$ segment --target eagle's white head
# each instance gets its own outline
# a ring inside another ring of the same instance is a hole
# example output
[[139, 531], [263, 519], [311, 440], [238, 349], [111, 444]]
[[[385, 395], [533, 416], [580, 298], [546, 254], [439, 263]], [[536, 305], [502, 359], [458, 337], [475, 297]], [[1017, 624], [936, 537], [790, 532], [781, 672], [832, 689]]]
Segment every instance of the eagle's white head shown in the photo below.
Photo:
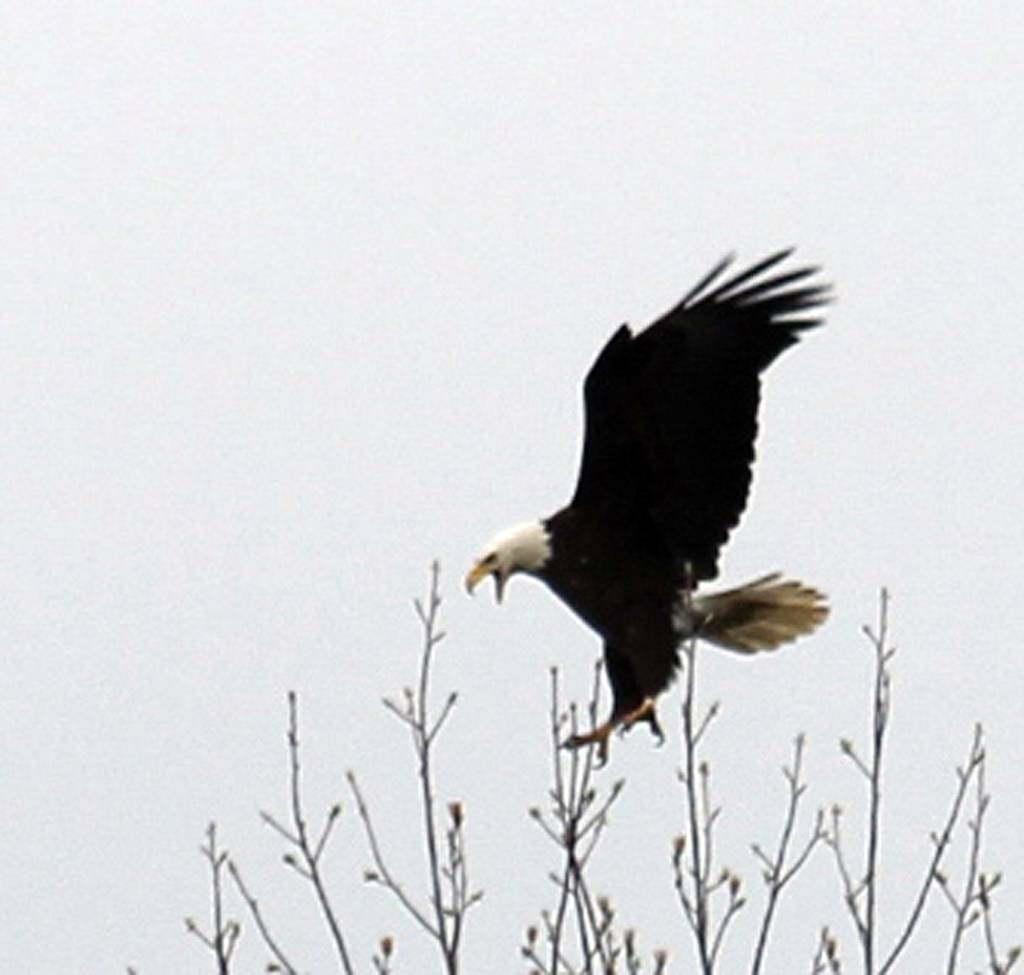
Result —
[[488, 576], [494, 576], [496, 601], [501, 602], [507, 580], [517, 572], [536, 573], [546, 565], [551, 556], [551, 540], [549, 531], [540, 520], [515, 526], [500, 533], [488, 543], [468, 574], [465, 581], [466, 587], [471, 594], [478, 583]]

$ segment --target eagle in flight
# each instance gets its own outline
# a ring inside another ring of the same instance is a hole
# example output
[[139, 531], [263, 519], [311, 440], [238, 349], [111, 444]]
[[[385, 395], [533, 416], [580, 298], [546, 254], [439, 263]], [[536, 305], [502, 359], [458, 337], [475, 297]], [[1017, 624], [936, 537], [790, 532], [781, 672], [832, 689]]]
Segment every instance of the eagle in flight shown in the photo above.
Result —
[[585, 435], [577, 484], [569, 504], [551, 516], [504, 530], [488, 543], [465, 579], [469, 592], [486, 577], [493, 577], [499, 602], [509, 577], [520, 572], [539, 578], [600, 636], [614, 703], [608, 720], [589, 733], [574, 736], [567, 745], [596, 744], [604, 761], [611, 732], [643, 720], [660, 736], [654, 702], [676, 676], [681, 642], [697, 637], [723, 648], [747, 654], [775, 648], [815, 629], [829, 614], [824, 596], [814, 589], [774, 573], [727, 592], [697, 593], [698, 584], [717, 576], [719, 553], [745, 508], [751, 482], [762, 372], [806, 331], [821, 323], [814, 313], [830, 299], [828, 286], [813, 281], [817, 268], [780, 269], [792, 252], [786, 249], [728, 277], [732, 258], [721, 261], [671, 310], [637, 335], [623, 324], [604, 346], [584, 381]]

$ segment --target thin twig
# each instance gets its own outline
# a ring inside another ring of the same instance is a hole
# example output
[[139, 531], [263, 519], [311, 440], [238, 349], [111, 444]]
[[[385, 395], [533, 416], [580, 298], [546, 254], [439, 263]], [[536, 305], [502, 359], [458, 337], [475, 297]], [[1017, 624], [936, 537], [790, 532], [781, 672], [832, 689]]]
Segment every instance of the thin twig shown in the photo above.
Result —
[[265, 810], [260, 814], [264, 822], [278, 833], [296, 851], [287, 853], [284, 858], [285, 862], [312, 885], [322, 915], [325, 921], [344, 973], [350, 975], [354, 972], [341, 926], [327, 891], [321, 868], [321, 861], [328, 839], [341, 812], [340, 805], [335, 805], [329, 810], [319, 836], [314, 842], [310, 837], [302, 801], [299, 727], [298, 722], [298, 698], [293, 690], [288, 695], [289, 722], [287, 735], [290, 775], [290, 803], [291, 823], [287, 826]]
[[960, 819], [962, 807], [970, 784], [984, 760], [982, 729], [977, 725], [965, 767], [957, 770], [958, 786], [941, 832], [932, 834], [933, 852], [907, 921], [896, 942], [878, 971], [882, 975], [890, 971], [909, 942], [923, 913], [926, 902], [933, 887], [942, 878], [941, 864], [953, 837], [954, 831]]
[[760, 926], [751, 969], [752, 975], [759, 975], [780, 896], [784, 888], [802, 868], [813, 850], [824, 838], [824, 813], [819, 810], [815, 824], [807, 841], [792, 862], [786, 862], [796, 822], [800, 802], [806, 790], [806, 786], [802, 780], [802, 765], [805, 740], [803, 735], [799, 735], [794, 742], [794, 752], [792, 766], [782, 768], [789, 790], [789, 799], [784, 822], [775, 855], [770, 859], [757, 844], [753, 848], [755, 854], [764, 866], [764, 878], [768, 888], [768, 895]]
[[418, 757], [423, 823], [428, 862], [428, 876], [432, 889], [431, 902], [434, 912], [437, 936], [449, 975], [457, 973], [457, 936], [453, 940], [441, 887], [441, 867], [439, 859], [431, 764], [431, 746], [437, 733], [450, 711], [449, 707], [444, 708], [432, 729], [427, 703], [431, 660], [434, 649], [444, 635], [436, 629], [437, 615], [441, 600], [439, 589], [439, 564], [435, 561], [431, 568], [431, 583], [426, 606], [418, 600], [414, 604], [423, 628], [424, 643], [419, 676], [419, 691], [415, 703], [415, 722], [412, 728]]
[[278, 970], [286, 975], [298, 975], [297, 969], [293, 966], [272, 934], [255, 897], [246, 886], [237, 865], [234, 861], [229, 860], [227, 864], [229, 873], [249, 911], [265, 945], [273, 957]]
[[211, 822], [207, 829], [207, 840], [200, 850], [209, 865], [211, 877], [211, 910], [212, 930], [209, 935], [205, 934], [193, 918], [185, 918], [186, 930], [197, 938], [214, 954], [217, 966], [218, 975], [229, 975], [231, 958], [241, 933], [241, 928], [237, 921], [224, 919], [223, 906], [222, 873], [228, 857], [227, 852], [218, 849], [216, 835], [216, 824]]
[[682, 707], [684, 768], [682, 774], [689, 827], [688, 853], [689, 857], [688, 875], [693, 885], [693, 896], [688, 895], [680, 857], [676, 856], [676, 890], [696, 943], [701, 975], [712, 975], [714, 962], [709, 910], [711, 849], [715, 811], [710, 807], [707, 764], [698, 760], [697, 747], [716, 711], [712, 709], [698, 722], [695, 717], [696, 677], [696, 640], [690, 640], [684, 647], [686, 673]]
[[820, 932], [818, 946], [812, 962], [811, 975], [841, 975], [841, 965], [838, 952], [838, 943], [827, 926], [822, 928]]
[[877, 870], [880, 836], [882, 758], [891, 705], [891, 677], [888, 664], [896, 650], [887, 648], [889, 593], [883, 588], [880, 595], [879, 620], [876, 634], [865, 628], [876, 649], [876, 659], [870, 777], [869, 820], [865, 869], [864, 873], [866, 897], [862, 943], [866, 972], [874, 973], [876, 925]]
[[346, 776], [350, 788], [353, 794], [374, 864], [373, 870], [364, 873], [364, 879], [371, 883], [379, 883], [387, 889], [398, 899], [402, 906], [432, 938], [438, 939], [439, 933], [431, 921], [405, 892], [401, 884], [391, 873], [385, 861], [368, 806], [353, 772], [349, 771]]
[[1001, 880], [1000, 874], [990, 878], [984, 875], [980, 876], [978, 898], [980, 905], [983, 935], [990, 968], [993, 975], [1008, 975], [1022, 956], [1022, 947], [1018, 945], [1013, 946], [1008, 950], [1005, 960], [1001, 958], [996, 945], [992, 922], [991, 893]]
[[843, 884], [844, 899], [858, 935], [865, 973], [875, 975], [877, 876], [880, 841], [881, 785], [885, 740], [891, 705], [891, 676], [889, 664], [895, 652], [888, 644], [888, 592], [882, 588], [880, 595], [878, 624], [876, 630], [866, 625], [862, 630], [874, 648], [875, 664], [872, 703], [871, 757], [867, 762], [861, 759], [852, 743], [845, 739], [840, 742], [841, 751], [852, 761], [868, 782], [868, 819], [864, 866], [861, 876], [855, 882], [847, 864], [839, 829], [841, 812], [837, 806], [833, 808], [831, 830], [825, 840], [833, 851], [835, 862]]
[[[980, 855], [984, 816], [989, 804], [989, 798], [985, 790], [985, 773], [984, 754], [982, 751], [974, 777], [976, 785], [975, 817], [966, 823], [971, 836], [968, 853], [967, 868], [963, 882], [963, 888], [956, 914], [956, 918], [947, 963], [947, 975], [955, 975], [963, 936], [969, 926], [980, 918], [980, 901], [988, 900], [989, 890], [985, 876], [980, 874]], [[975, 744], [980, 747], [981, 728], [976, 726], [975, 733]]]

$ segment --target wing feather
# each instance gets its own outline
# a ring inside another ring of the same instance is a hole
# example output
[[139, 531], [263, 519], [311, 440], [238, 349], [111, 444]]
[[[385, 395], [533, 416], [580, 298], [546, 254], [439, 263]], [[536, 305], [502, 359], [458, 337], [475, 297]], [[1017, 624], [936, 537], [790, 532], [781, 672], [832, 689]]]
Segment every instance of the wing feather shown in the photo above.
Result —
[[671, 557], [680, 567], [689, 566], [698, 580], [715, 576], [720, 549], [743, 512], [750, 487], [762, 371], [803, 332], [821, 322], [805, 314], [829, 301], [828, 287], [807, 282], [818, 269], [806, 267], [769, 275], [792, 251], [773, 254], [721, 282], [733, 259], [722, 260], [670, 311], [636, 336], [624, 325], [609, 340], [589, 372], [584, 385], [586, 423], [582, 461], [573, 504], [590, 506], [629, 542]]

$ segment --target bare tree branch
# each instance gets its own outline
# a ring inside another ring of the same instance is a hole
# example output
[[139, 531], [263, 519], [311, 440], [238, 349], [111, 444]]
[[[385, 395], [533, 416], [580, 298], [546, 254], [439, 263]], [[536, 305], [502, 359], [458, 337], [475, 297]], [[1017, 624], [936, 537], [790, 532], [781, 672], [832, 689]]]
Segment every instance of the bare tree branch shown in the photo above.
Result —
[[[710, 764], [699, 758], [698, 747], [711, 723], [718, 714], [718, 704], [714, 704], [699, 718], [696, 711], [696, 639], [683, 645], [685, 674], [682, 708], [682, 731], [683, 765], [678, 776], [684, 787], [684, 801], [689, 830], [687, 837], [676, 840], [672, 862], [677, 896], [693, 936], [701, 975], [712, 975], [729, 924], [746, 902], [740, 894], [740, 882], [737, 876], [727, 871], [720, 872], [716, 879], [713, 875], [713, 850], [714, 828], [721, 810], [710, 801]], [[727, 902], [722, 916], [714, 926], [710, 901], [718, 889], [727, 890]]]
[[835, 861], [843, 886], [845, 902], [858, 936], [865, 972], [874, 975], [875, 965], [877, 870], [880, 838], [881, 782], [885, 737], [891, 706], [891, 677], [889, 663], [895, 652], [888, 644], [888, 592], [884, 589], [880, 592], [879, 618], [876, 630], [866, 626], [862, 629], [874, 649], [875, 663], [872, 702], [871, 756], [867, 762], [860, 758], [852, 742], [844, 738], [839, 747], [868, 781], [868, 820], [864, 867], [860, 876], [855, 880], [847, 862], [840, 831], [841, 810], [837, 806], [832, 809], [831, 829], [825, 839], [833, 851]]
[[340, 805], [336, 804], [329, 810], [318, 837], [314, 840], [310, 837], [302, 801], [301, 781], [300, 746], [298, 727], [298, 702], [296, 692], [288, 692], [289, 721], [287, 737], [290, 773], [290, 804], [291, 822], [286, 826], [270, 813], [260, 812], [263, 821], [285, 839], [295, 852], [285, 853], [284, 862], [312, 885], [319, 907], [345, 975], [353, 975], [354, 971], [339, 919], [328, 894], [321, 867], [321, 860], [327, 842], [341, 811]]
[[259, 932], [264, 944], [273, 956], [276, 970], [287, 975], [298, 975], [297, 969], [293, 966], [272, 934], [260, 908], [257, 900], [247, 887], [244, 882], [237, 864], [230, 859], [227, 864], [229, 872], [253, 919]]
[[[965, 764], [956, 770], [957, 784], [950, 807], [941, 829], [931, 834], [933, 849], [906, 919], [886, 957], [877, 961], [878, 864], [881, 841], [881, 782], [886, 733], [891, 709], [891, 676], [889, 665], [895, 652], [888, 644], [888, 592], [881, 590], [878, 626], [863, 628], [875, 653], [875, 672], [872, 705], [872, 749], [869, 761], [860, 759], [853, 744], [844, 739], [839, 746], [869, 783], [865, 862], [862, 874], [855, 878], [848, 863], [840, 829], [841, 811], [835, 806], [824, 840], [831, 848], [843, 888], [844, 899], [861, 945], [864, 970], [869, 975], [884, 975], [892, 971], [917, 932], [931, 894], [938, 888], [954, 911], [954, 924], [946, 965], [949, 975], [957, 970], [964, 933], [983, 916], [988, 891], [986, 876], [981, 874], [979, 862], [983, 821], [989, 802], [984, 783], [985, 756], [982, 727], [977, 724]], [[954, 892], [944, 870], [944, 862], [964, 814], [964, 805], [973, 782], [975, 789], [975, 815], [966, 824], [969, 835], [967, 868], [960, 893]], [[991, 969], [997, 973], [1000, 962], [993, 945], [989, 951]], [[1012, 952], [1006, 958], [1011, 966], [1016, 960]]]
[[225, 920], [223, 910], [222, 872], [228, 858], [227, 852], [217, 848], [216, 824], [211, 822], [207, 829], [207, 841], [200, 849], [210, 868], [211, 882], [211, 904], [212, 926], [210, 934], [206, 934], [193, 918], [185, 918], [186, 930], [197, 938], [214, 954], [218, 975], [229, 975], [231, 959], [241, 933], [241, 926], [235, 920]]
[[[381, 885], [395, 897], [401, 906], [438, 945], [447, 975], [456, 975], [466, 917], [470, 908], [482, 898], [482, 892], [473, 890], [469, 883], [464, 832], [465, 812], [462, 802], [449, 801], [447, 826], [442, 828], [438, 821], [432, 763], [432, 750], [438, 735], [450, 716], [457, 701], [456, 692], [450, 692], [437, 715], [431, 713], [429, 705], [430, 675], [434, 651], [445, 635], [438, 624], [441, 604], [439, 563], [432, 563], [429, 591], [425, 601], [415, 600], [414, 607], [422, 628], [423, 640], [416, 690], [404, 688], [402, 703], [385, 698], [384, 706], [409, 729], [417, 761], [422, 821], [430, 894], [426, 908], [416, 904], [387, 865], [367, 802], [352, 771], [346, 774], [363, 824], [374, 867], [363, 875], [367, 881]], [[387, 957], [381, 952], [380, 963], [386, 965]]]
[[752, 975], [759, 975], [779, 900], [784, 888], [802, 868], [816, 846], [825, 839], [824, 812], [819, 810], [812, 831], [800, 851], [792, 861], [788, 860], [789, 850], [797, 818], [800, 802], [806, 790], [806, 785], [802, 779], [802, 765], [805, 740], [802, 734], [795, 739], [792, 766], [782, 767], [789, 789], [789, 799], [784, 822], [774, 857], [769, 858], [758, 844], [753, 846], [753, 852], [763, 865], [763, 876], [768, 889], [768, 895], [756, 943], [751, 970]]

